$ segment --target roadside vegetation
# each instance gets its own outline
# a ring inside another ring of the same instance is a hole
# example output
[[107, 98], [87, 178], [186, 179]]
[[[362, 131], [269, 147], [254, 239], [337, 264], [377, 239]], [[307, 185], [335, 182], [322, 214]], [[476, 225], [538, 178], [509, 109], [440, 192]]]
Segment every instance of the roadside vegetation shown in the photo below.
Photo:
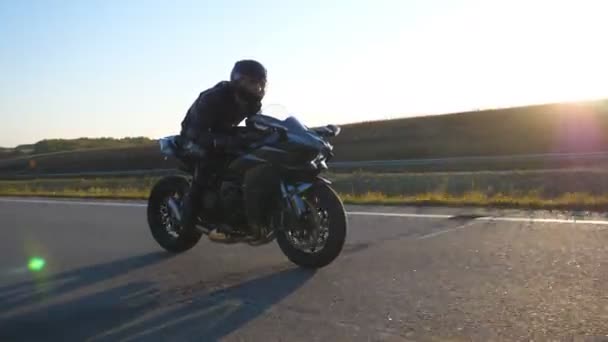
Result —
[[146, 137], [129, 137], [121, 139], [107, 138], [89, 138], [67, 139], [48, 139], [42, 140], [33, 144], [27, 144], [21, 145], [11, 148], [0, 147], [0, 159], [37, 155], [51, 153], [73, 151], [78, 151], [92, 149], [110, 149], [150, 145], [154, 144], [154, 140]]
[[[475, 156], [494, 156], [569, 152], [574, 153], [608, 151], [608, 99], [600, 101], [554, 104], [398, 119], [343, 125], [343, 132], [334, 139], [336, 161], [350, 161], [443, 158]], [[155, 142], [146, 138], [118, 139], [47, 140], [21, 148], [32, 153], [22, 153], [20, 158], [0, 159], [0, 175], [14, 173], [70, 173], [88, 171], [105, 171], [134, 170], [175, 167], [175, 161], [162, 158]], [[417, 166], [395, 171], [463, 171], [533, 169], [598, 166], [597, 161], [583, 161], [579, 160], [554, 162], [540, 159], [515, 164], [511, 161], [487, 163], [483, 162], [434, 166]], [[37, 153], [55, 152], [45, 156]], [[168, 129], [167, 135], [176, 133]]]
[[[336, 161], [351, 161], [517, 155], [522, 154], [602, 152], [608, 151], [608, 100], [579, 103], [553, 104], [351, 124], [343, 126], [343, 133], [334, 139]], [[600, 159], [551, 161], [536, 158], [515, 163], [511, 160], [484, 162], [451, 163], [447, 165], [422, 165], [405, 168], [377, 169], [367, 171], [334, 169], [329, 177], [347, 203], [502, 206], [533, 208], [587, 208], [604, 211], [608, 203], [608, 162]], [[154, 141], [146, 138], [106, 139], [83, 139], [72, 140], [48, 140], [11, 149], [0, 149], [0, 177], [57, 173], [98, 172], [176, 168], [176, 161], [162, 157]], [[23, 196], [47, 196], [145, 199], [157, 177], [43, 179], [24, 181], [0, 181], [0, 195]], [[1, 158], [16, 153], [18, 158]]]
[[[608, 207], [608, 170], [598, 169], [581, 169], [577, 170], [561, 170], [494, 172], [419, 173], [385, 174], [359, 173], [345, 174], [329, 174], [329, 178], [346, 203], [354, 204], [404, 205], [481, 206], [522, 208], [569, 209], [585, 209], [603, 211]], [[153, 184], [157, 181], [159, 177], [119, 178], [42, 179], [23, 181], [0, 181], [0, 196], [36, 196], [141, 199], [146, 199]]]

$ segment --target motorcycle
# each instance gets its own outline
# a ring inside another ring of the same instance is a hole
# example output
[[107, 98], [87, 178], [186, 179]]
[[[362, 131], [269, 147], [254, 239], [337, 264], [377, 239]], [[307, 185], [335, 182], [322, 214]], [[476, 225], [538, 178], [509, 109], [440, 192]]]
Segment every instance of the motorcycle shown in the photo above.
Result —
[[159, 140], [161, 155], [178, 159], [180, 170], [185, 172], [188, 176], [172, 175], [163, 177], [153, 187], [148, 200], [147, 217], [150, 231], [157, 243], [168, 252], [178, 253], [187, 251], [196, 245], [203, 235], [207, 235], [219, 225], [246, 226], [246, 217], [244, 201], [244, 176], [255, 168], [266, 167], [272, 169], [276, 196], [269, 197], [268, 209], [263, 213], [266, 224], [263, 230], [264, 234], [253, 239], [249, 236], [229, 243], [243, 243], [253, 246], [262, 246], [276, 240], [281, 250], [290, 261], [303, 268], [320, 268], [329, 264], [337, 258], [343, 249], [347, 232], [347, 218], [343, 203], [331, 186], [331, 182], [319, 175], [328, 169], [327, 162], [334, 156], [333, 147], [329, 140], [340, 133], [340, 127], [332, 125], [316, 128], [308, 128], [292, 115], [283, 120], [264, 114], [258, 114], [245, 121], [245, 126], [236, 127], [238, 134], [247, 141], [246, 147], [234, 154], [212, 182], [213, 186], [203, 194], [202, 205], [198, 210], [196, 228], [187, 230], [181, 225], [180, 204], [196, 173], [197, 164], [184, 154], [179, 142], [179, 136], [169, 136]]

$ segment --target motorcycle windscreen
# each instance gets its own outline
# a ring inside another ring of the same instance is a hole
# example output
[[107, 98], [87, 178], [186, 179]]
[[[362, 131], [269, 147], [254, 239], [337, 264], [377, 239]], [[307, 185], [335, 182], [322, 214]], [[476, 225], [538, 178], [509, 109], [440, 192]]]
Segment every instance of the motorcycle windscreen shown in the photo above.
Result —
[[285, 126], [288, 130], [289, 131], [295, 133], [299, 133], [308, 131], [308, 128], [304, 125], [296, 118], [292, 116], [290, 116], [282, 122], [283, 126]]

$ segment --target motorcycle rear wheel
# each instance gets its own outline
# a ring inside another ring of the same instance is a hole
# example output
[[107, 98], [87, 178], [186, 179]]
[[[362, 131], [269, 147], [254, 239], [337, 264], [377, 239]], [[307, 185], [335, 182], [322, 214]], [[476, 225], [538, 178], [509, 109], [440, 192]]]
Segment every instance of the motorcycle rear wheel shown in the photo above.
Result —
[[189, 187], [189, 184], [186, 178], [179, 176], [167, 176], [158, 181], [154, 186], [148, 199], [147, 216], [150, 231], [153, 237], [158, 244], [167, 251], [173, 253], [180, 253], [188, 250], [195, 246], [202, 237], [202, 233], [195, 229], [185, 230], [171, 212], [167, 202], [171, 198], [179, 203], [186, 193]]

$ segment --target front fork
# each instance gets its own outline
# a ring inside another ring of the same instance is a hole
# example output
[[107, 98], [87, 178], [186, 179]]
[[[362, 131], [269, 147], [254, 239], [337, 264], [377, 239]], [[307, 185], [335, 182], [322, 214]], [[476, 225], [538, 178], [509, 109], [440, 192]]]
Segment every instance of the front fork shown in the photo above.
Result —
[[[309, 182], [301, 183], [297, 185], [289, 185], [285, 184], [285, 182], [281, 180], [280, 185], [283, 200], [289, 212], [296, 218], [302, 218], [307, 212], [308, 207], [300, 195], [316, 184], [313, 182]], [[327, 184], [331, 184], [331, 182], [321, 177], [317, 177], [317, 182], [321, 182]]]
[[313, 186], [313, 183], [302, 183], [295, 186], [291, 185], [287, 185], [282, 180], [280, 184], [283, 201], [292, 217], [296, 219], [300, 219], [306, 214], [307, 210], [306, 204], [300, 195]]
[[311, 211], [310, 204], [307, 204], [302, 197], [303, 193], [313, 187], [314, 183], [307, 182], [296, 185], [287, 185], [281, 180], [281, 190], [283, 198], [283, 202], [288, 216], [287, 220], [281, 220], [283, 221], [279, 229], [283, 230], [296, 228], [297, 229], [303, 229], [308, 231], [312, 234], [316, 241], [317, 236], [319, 232], [320, 219], [315, 210]]

